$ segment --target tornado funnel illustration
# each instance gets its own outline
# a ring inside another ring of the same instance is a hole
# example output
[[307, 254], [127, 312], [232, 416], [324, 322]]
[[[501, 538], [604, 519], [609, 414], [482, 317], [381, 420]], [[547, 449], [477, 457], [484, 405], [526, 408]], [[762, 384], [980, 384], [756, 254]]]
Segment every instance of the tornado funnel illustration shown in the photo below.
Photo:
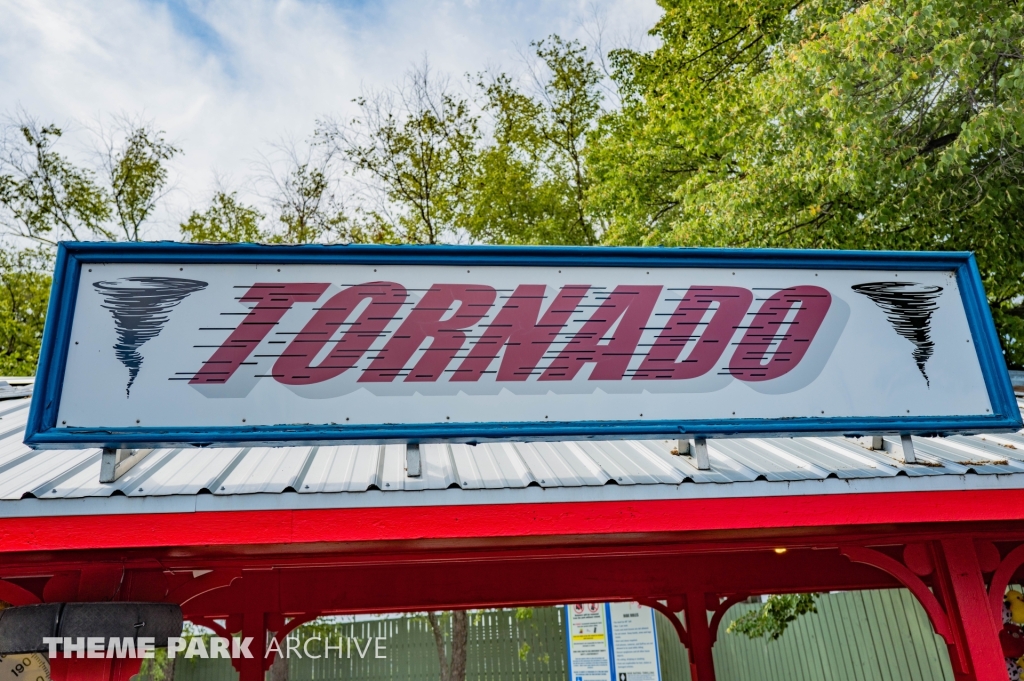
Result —
[[885, 312], [888, 320], [898, 334], [914, 344], [913, 358], [926, 382], [930, 387], [930, 382], [925, 367], [934, 350], [934, 344], [930, 337], [930, 324], [932, 315], [938, 308], [936, 302], [943, 289], [939, 287], [910, 282], [876, 282], [853, 285], [852, 290], [868, 297]]
[[143, 360], [139, 350], [142, 345], [159, 334], [168, 320], [170, 311], [190, 294], [205, 289], [207, 282], [186, 279], [163, 277], [129, 277], [111, 281], [97, 282], [92, 285], [104, 299], [104, 308], [110, 311], [113, 317], [118, 341], [114, 346], [116, 356], [129, 371], [126, 393], [130, 398], [130, 390], [140, 370]]

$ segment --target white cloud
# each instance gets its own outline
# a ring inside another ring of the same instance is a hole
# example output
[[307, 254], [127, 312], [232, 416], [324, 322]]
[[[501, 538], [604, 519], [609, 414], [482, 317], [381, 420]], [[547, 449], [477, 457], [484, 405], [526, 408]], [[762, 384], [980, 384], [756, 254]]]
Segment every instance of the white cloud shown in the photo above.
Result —
[[637, 35], [653, 25], [660, 13], [653, 0], [556, 1], [410, 0], [313, 2], [305, 0], [225, 0], [221, 2], [163, 2], [155, 0], [0, 0], [0, 100], [9, 114], [19, 107], [45, 121], [93, 123], [102, 116], [113, 113], [141, 114], [153, 120], [186, 153], [175, 162], [179, 189], [170, 199], [168, 212], [150, 236], [174, 237], [173, 218], [206, 199], [216, 174], [236, 184], [249, 174], [251, 161], [268, 142], [284, 137], [303, 138], [311, 132], [317, 116], [352, 113], [351, 100], [364, 89], [389, 86], [426, 55], [435, 68], [457, 77], [495, 65], [514, 67], [519, 58], [517, 49], [551, 33], [588, 40], [581, 23], [596, 10], [605, 17], [610, 35]]

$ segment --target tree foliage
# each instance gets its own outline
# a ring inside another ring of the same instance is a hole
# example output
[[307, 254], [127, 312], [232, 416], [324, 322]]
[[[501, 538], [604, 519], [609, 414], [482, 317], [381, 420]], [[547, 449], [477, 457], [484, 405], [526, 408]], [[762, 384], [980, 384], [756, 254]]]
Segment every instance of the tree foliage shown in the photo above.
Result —
[[587, 205], [591, 179], [585, 161], [585, 141], [600, 112], [600, 73], [582, 45], [553, 36], [531, 44], [538, 62], [530, 71], [529, 87], [523, 87], [505, 72], [482, 78], [478, 85], [484, 97], [484, 110], [493, 118], [492, 139], [478, 155], [465, 228], [473, 239], [489, 243], [552, 244], [593, 245], [600, 235]]
[[36, 249], [18, 251], [0, 250], [0, 376], [29, 376], [34, 375], [44, 326], [51, 280], [51, 264], [47, 251]]
[[321, 138], [316, 138], [304, 147], [289, 142], [276, 145], [274, 157], [264, 159], [259, 168], [258, 185], [270, 191], [264, 194], [273, 217], [270, 221], [260, 209], [242, 202], [237, 191], [218, 190], [204, 210], [193, 210], [179, 228], [183, 241], [237, 242], [295, 244], [353, 242], [349, 218], [340, 200], [336, 151]]
[[275, 243], [300, 244], [344, 242], [349, 240], [346, 233], [348, 220], [338, 195], [336, 151], [322, 139], [315, 139], [303, 149], [292, 143], [278, 145], [278, 159], [284, 163], [264, 162], [263, 181], [271, 187], [270, 201], [276, 214], [276, 224], [266, 229], [265, 240]]
[[348, 122], [323, 121], [318, 134], [334, 145], [348, 162], [355, 176], [361, 180], [369, 202], [363, 211], [355, 240], [365, 240], [436, 244], [457, 235], [466, 210], [470, 175], [474, 166], [479, 135], [478, 120], [468, 100], [454, 92], [445, 79], [434, 76], [426, 63], [410, 73], [399, 87], [355, 99], [361, 114]]
[[[3, 249], [0, 253], [0, 375], [32, 375], [35, 371], [48, 301], [53, 245], [60, 240], [114, 239], [140, 240], [144, 223], [150, 217], [168, 182], [167, 162], [179, 151], [164, 140], [162, 133], [145, 124], [134, 125], [122, 118], [103, 148], [103, 159], [93, 168], [74, 162], [60, 146], [64, 131], [56, 125], [42, 125], [25, 115], [4, 127], [0, 139], [0, 226]], [[26, 242], [36, 244], [26, 249]]]
[[168, 162], [180, 151], [164, 139], [164, 134], [150, 125], [121, 118], [107, 134], [102, 133], [102, 158], [94, 169], [74, 162], [58, 146], [65, 132], [55, 125], [39, 125], [34, 119], [24, 117], [6, 126], [0, 141], [0, 223], [7, 235], [52, 246], [59, 240], [142, 240], [142, 228], [163, 196], [169, 179]]
[[261, 228], [261, 223], [265, 216], [255, 208], [242, 203], [235, 192], [218, 191], [214, 196], [209, 206], [203, 211], [193, 211], [185, 222], [181, 224], [180, 229], [183, 239], [192, 242], [239, 242], [258, 243], [266, 241], [268, 237]]
[[475, 90], [476, 98], [462, 94], [448, 79], [433, 72], [426, 63], [415, 70], [396, 88], [379, 91], [355, 100], [361, 114], [348, 122], [322, 121], [317, 136], [335, 146], [363, 190], [364, 204], [353, 214], [348, 233], [349, 240], [413, 243], [439, 243], [466, 238], [482, 243], [559, 244], [597, 244], [600, 232], [586, 207], [590, 178], [585, 159], [586, 134], [593, 128], [600, 110], [599, 72], [581, 44], [554, 36], [534, 43], [528, 78], [515, 78], [504, 72], [480, 74]]
[[799, 594], [770, 595], [760, 608], [746, 613], [729, 624], [727, 631], [731, 633], [743, 634], [752, 639], [766, 637], [770, 640], [777, 640], [794, 620], [803, 615], [817, 612], [815, 601], [818, 594], [804, 593]]
[[75, 165], [55, 147], [64, 133], [55, 125], [42, 126], [27, 118], [7, 127], [0, 148], [0, 219], [7, 233], [38, 243], [52, 244], [61, 239], [109, 238], [110, 232], [106, 224], [112, 213], [109, 197], [97, 182], [95, 172]]
[[324, 170], [304, 163], [295, 166], [282, 184], [276, 201], [279, 211], [278, 219], [284, 231], [272, 239], [277, 242], [303, 244], [318, 242], [339, 229], [345, 222], [344, 212], [334, 206], [334, 196], [330, 193], [329, 180]]
[[167, 142], [163, 133], [144, 123], [134, 123], [126, 119], [122, 119], [123, 140], [107, 140], [105, 161], [112, 212], [120, 231], [117, 237], [129, 241], [138, 241], [141, 237], [141, 227], [152, 214], [163, 195], [170, 175], [166, 163], [181, 151]]
[[597, 180], [592, 200], [612, 224], [607, 242], [633, 244], [766, 246], [859, 249], [970, 250], [976, 254], [1010, 363], [1024, 364], [1024, 182], [1024, 53], [1024, 17], [1020, 3], [991, 0], [806, 0], [796, 3], [773, 0], [665, 0], [666, 13], [655, 29], [663, 44], [651, 53], [617, 53], [616, 73], [626, 94], [622, 109], [606, 116], [593, 140], [590, 158]]

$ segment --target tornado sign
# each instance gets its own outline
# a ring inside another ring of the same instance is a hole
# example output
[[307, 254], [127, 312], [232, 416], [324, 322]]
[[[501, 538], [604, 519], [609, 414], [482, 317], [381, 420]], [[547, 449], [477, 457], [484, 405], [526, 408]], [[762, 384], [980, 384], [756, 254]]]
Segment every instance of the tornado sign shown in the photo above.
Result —
[[669, 249], [197, 245], [163, 244], [61, 244], [26, 443], [36, 447], [56, 447], [419, 442], [690, 436], [976, 432], [1018, 428], [1020, 420], [974, 260], [969, 254]]

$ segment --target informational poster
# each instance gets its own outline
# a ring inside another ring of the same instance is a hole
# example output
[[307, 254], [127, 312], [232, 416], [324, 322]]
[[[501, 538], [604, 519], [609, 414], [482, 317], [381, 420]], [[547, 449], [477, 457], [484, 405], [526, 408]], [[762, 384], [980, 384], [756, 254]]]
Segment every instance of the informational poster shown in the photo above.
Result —
[[566, 606], [570, 681], [661, 681], [654, 615], [653, 610], [635, 603], [616, 603], [612, 604], [574, 604]]
[[613, 677], [609, 641], [609, 633], [606, 604], [592, 603], [566, 605], [567, 617], [567, 641], [569, 652], [569, 671], [570, 681], [612, 681]]
[[608, 604], [608, 618], [612, 632], [613, 668], [616, 681], [660, 681], [660, 672], [654, 614], [652, 609], [634, 602]]

